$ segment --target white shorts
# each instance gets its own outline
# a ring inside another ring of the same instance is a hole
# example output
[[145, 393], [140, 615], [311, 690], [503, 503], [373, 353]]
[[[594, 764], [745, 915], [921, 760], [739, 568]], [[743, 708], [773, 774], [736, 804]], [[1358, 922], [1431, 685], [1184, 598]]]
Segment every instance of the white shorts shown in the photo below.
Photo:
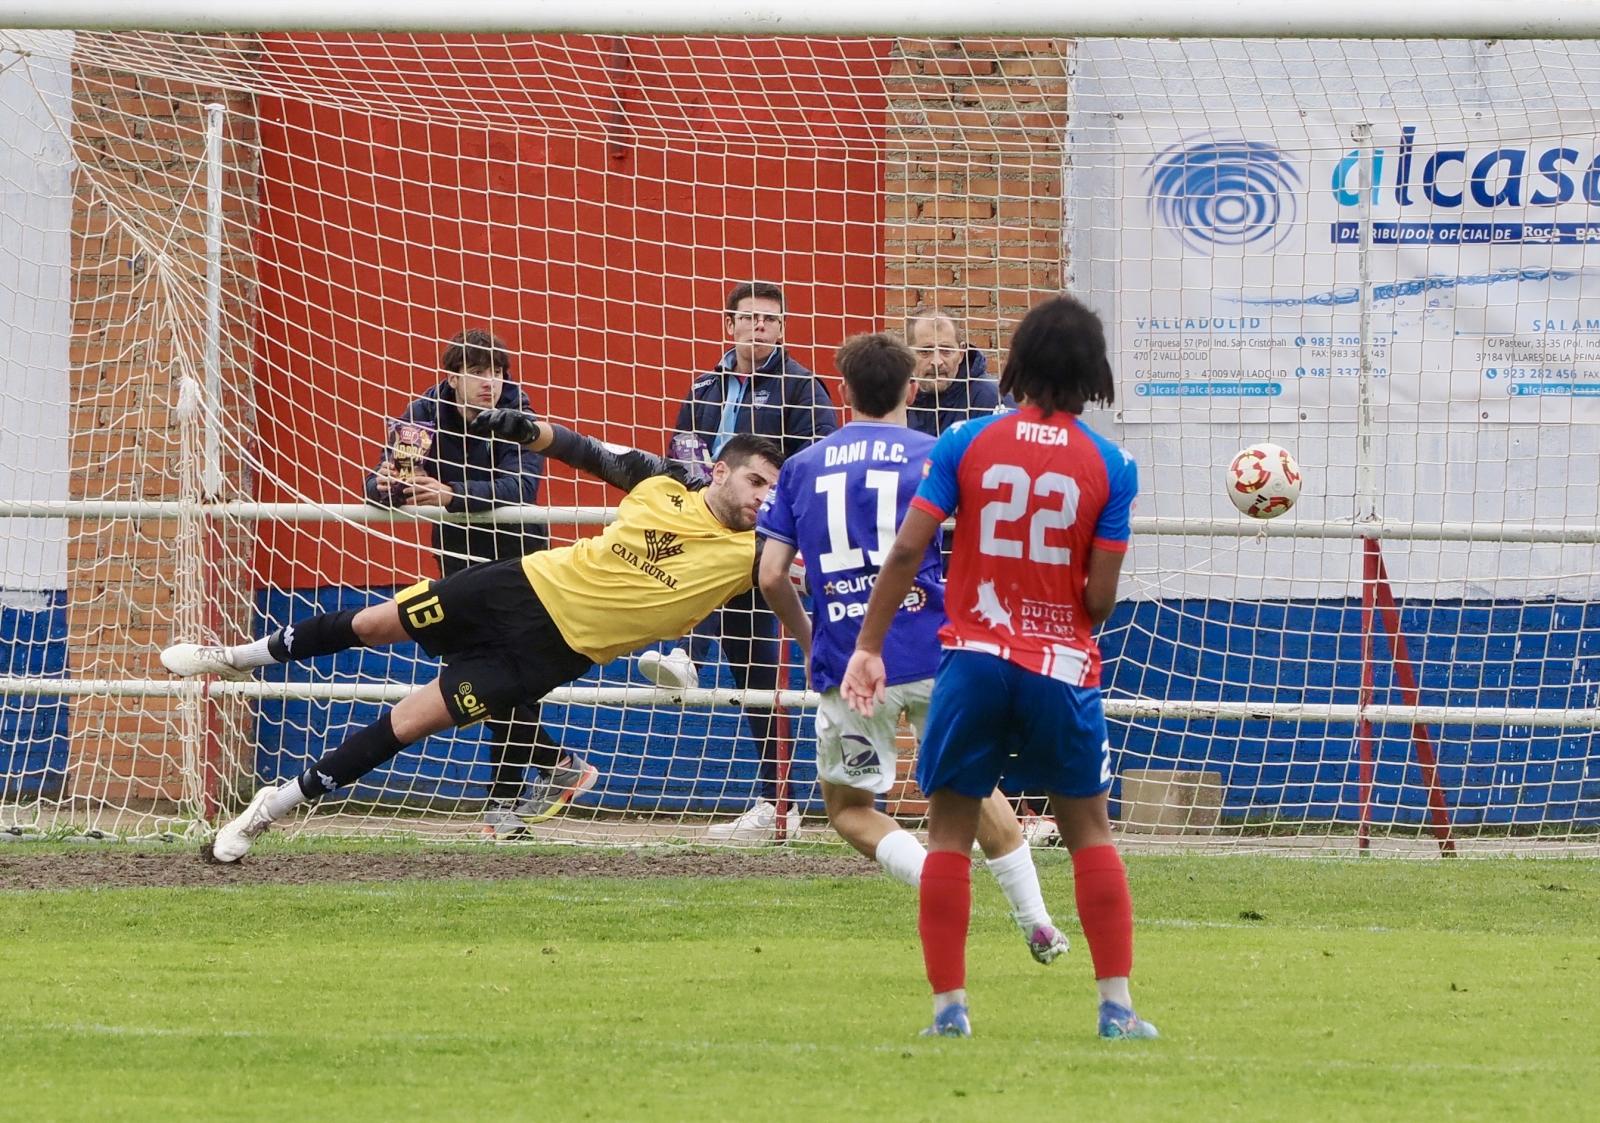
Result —
[[818, 777], [825, 782], [881, 794], [887, 792], [896, 781], [898, 752], [896, 743], [900, 715], [906, 714], [920, 743], [923, 734], [934, 680], [930, 678], [887, 687], [886, 700], [875, 708], [872, 718], [863, 718], [844, 702], [837, 688], [823, 693], [815, 719]]

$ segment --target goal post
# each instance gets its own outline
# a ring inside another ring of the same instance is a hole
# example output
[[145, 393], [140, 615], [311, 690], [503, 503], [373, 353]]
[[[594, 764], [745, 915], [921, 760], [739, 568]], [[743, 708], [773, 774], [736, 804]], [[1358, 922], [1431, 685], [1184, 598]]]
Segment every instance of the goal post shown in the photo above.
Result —
[[[683, 398], [729, 347], [724, 299], [743, 280], [783, 286], [785, 346], [840, 399], [831, 353], [852, 332], [900, 327], [919, 306], [947, 317], [994, 377], [1017, 319], [1042, 296], [1069, 289], [1105, 317], [1119, 402], [1086, 417], [1139, 460], [1142, 491], [1119, 609], [1102, 631], [1121, 824], [1154, 844], [1416, 849], [1594, 848], [1600, 832], [1600, 447], [1600, 167], [1596, 4], [1550, 4], [1527, 16], [1470, 2], [1439, 12], [1360, 3], [1287, 20], [1280, 4], [1237, 3], [1221, 14], [1148, 1], [1089, 16], [1026, 3], [993, 13], [813, 4], [800, 13], [712, 3], [689, 12], [604, 3], [513, 14], [502, 4], [84, 5], [67, 0], [46, 7], [0, 2], [1, 168], [22, 217], [0, 240], [0, 327], [9, 339], [0, 448], [0, 829], [195, 833], [259, 783], [290, 776], [438, 668], [413, 648], [348, 653], [238, 684], [172, 681], [155, 656], [170, 641], [249, 639], [315, 610], [360, 607], [439, 570], [431, 534], [437, 522], [547, 523], [555, 545], [595, 531], [620, 496], [552, 462], [536, 503], [483, 515], [375, 508], [362, 497], [395, 418], [442, 380], [441, 351], [464, 328], [494, 331], [537, 413], [617, 443], [665, 452]], [[712, 623], [696, 646], [702, 685], [680, 695], [654, 691], [627, 657], [551, 696], [543, 720], [557, 743], [600, 766], [601, 782], [538, 838], [612, 843], [695, 837], [766, 791], [749, 713], [786, 710], [784, 799], [819, 814], [798, 654], [787, 644], [777, 690], [738, 690]], [[433, 739], [368, 778], [318, 829], [474, 838], [491, 777], [492, 747], [473, 728]], [[1221, 465], [1257, 439], [1293, 448], [1307, 479], [1294, 512], [1268, 524], [1241, 520], [1221, 493]]]

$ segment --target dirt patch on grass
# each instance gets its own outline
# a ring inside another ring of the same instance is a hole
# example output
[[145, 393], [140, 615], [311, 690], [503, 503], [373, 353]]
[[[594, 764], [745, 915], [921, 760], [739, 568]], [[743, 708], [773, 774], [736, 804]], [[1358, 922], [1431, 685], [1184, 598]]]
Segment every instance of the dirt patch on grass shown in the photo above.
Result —
[[260, 854], [226, 867], [203, 862], [197, 846], [144, 848], [113, 844], [29, 853], [29, 843], [0, 850], [0, 890], [135, 887], [174, 887], [386, 881], [420, 879], [492, 879], [565, 877], [645, 879], [667, 877], [829, 877], [873, 875], [877, 865], [857, 857], [804, 854], [777, 850], [758, 852], [670, 851], [574, 852], [524, 851], [508, 847], [405, 850], [392, 853], [364, 851]]

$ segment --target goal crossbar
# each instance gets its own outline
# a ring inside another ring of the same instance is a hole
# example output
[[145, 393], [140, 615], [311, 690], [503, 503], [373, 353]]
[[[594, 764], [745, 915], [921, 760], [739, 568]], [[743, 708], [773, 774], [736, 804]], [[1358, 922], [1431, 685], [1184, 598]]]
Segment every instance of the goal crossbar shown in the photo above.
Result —
[[1590, 0], [1558, 0], [1538, 5], [1510, 5], [1494, 0], [1460, 0], [1403, 5], [1371, 0], [1288, 9], [1278, 0], [1235, 0], [1219, 7], [1180, 0], [1132, 0], [1118, 5], [1067, 5], [1055, 0], [1016, 0], [936, 6], [904, 0], [865, 5], [846, 0], [819, 0], [803, 5], [716, 0], [642, 5], [633, 0], [564, 0], [535, 4], [482, 0], [245, 0], [221, 6], [209, 0], [15, 0], [0, 4], [0, 26], [20, 28], [131, 29], [200, 32], [316, 31], [790, 35], [902, 35], [911, 27], [920, 35], [1024, 35], [1167, 37], [1434, 38], [1447, 35], [1492, 38], [1576, 39], [1600, 36], [1600, 5]]

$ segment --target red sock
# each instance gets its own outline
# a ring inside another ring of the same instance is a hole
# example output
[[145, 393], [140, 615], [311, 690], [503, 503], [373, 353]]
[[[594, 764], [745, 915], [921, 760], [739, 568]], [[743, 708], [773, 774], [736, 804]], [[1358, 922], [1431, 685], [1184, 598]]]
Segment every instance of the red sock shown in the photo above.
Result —
[[963, 988], [965, 984], [965, 949], [971, 910], [971, 860], [970, 855], [947, 851], [932, 851], [927, 856], [922, 871], [919, 894], [919, 931], [923, 947], [926, 973], [934, 994]]
[[1073, 855], [1076, 904], [1097, 979], [1130, 976], [1133, 959], [1133, 915], [1125, 868], [1114, 845], [1102, 845], [1081, 850]]

